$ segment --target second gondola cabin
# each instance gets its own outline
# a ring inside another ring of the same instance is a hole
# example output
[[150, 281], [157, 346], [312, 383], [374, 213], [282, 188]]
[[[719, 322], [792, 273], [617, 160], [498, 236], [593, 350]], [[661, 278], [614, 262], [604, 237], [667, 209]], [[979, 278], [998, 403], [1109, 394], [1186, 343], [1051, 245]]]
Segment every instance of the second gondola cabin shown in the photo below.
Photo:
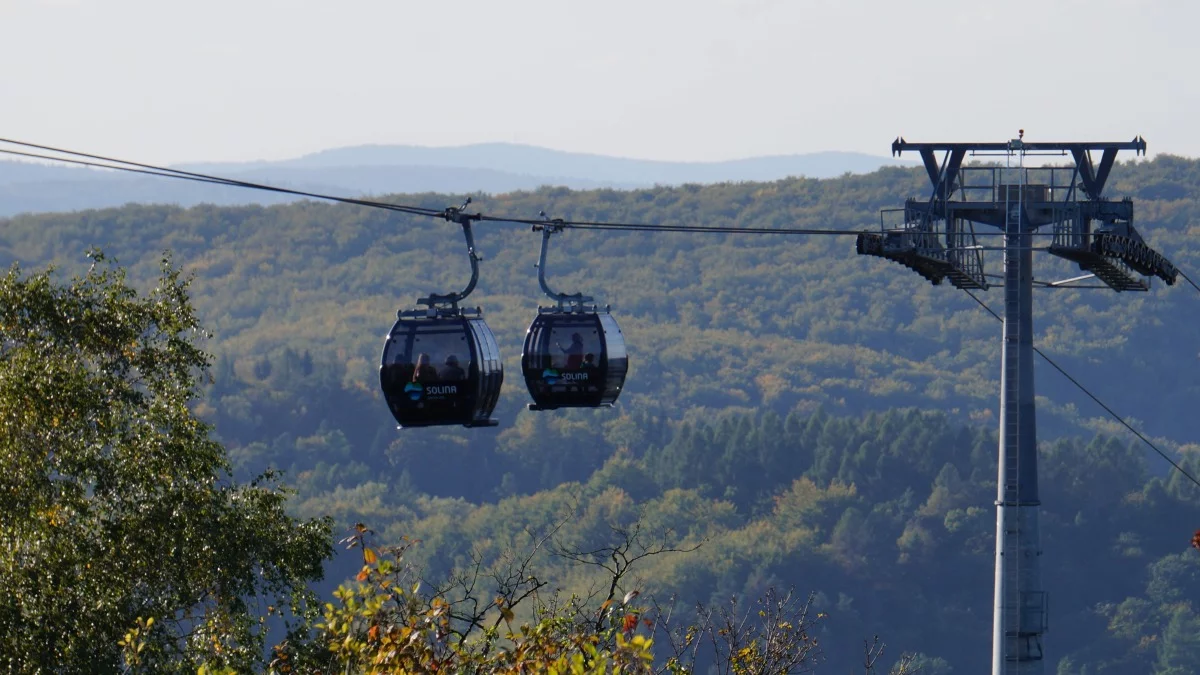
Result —
[[552, 308], [539, 308], [539, 313], [527, 331], [522, 357], [522, 369], [527, 387], [534, 402], [528, 406], [533, 410], [547, 410], [576, 407], [608, 407], [614, 404], [622, 389], [628, 367], [628, 361], [623, 336], [615, 319], [606, 311], [575, 311]]

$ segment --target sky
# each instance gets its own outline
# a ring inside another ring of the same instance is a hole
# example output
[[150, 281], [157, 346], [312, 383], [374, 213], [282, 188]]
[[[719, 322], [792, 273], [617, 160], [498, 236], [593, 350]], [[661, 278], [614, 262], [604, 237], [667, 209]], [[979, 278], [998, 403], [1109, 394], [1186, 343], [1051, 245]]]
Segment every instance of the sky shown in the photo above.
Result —
[[285, 159], [328, 148], [365, 144], [460, 145], [484, 142], [513, 142], [563, 150], [643, 159], [705, 161], [825, 151], [853, 151], [886, 156], [897, 134], [913, 141], [1004, 141], [1025, 128], [1027, 140], [1128, 140], [1142, 134], [1153, 154], [1200, 155], [1200, 90], [1195, 73], [1200, 60], [1200, 3], [1193, 0], [905, 0], [558, 0], [204, 0], [0, 0], [0, 136], [153, 163]]

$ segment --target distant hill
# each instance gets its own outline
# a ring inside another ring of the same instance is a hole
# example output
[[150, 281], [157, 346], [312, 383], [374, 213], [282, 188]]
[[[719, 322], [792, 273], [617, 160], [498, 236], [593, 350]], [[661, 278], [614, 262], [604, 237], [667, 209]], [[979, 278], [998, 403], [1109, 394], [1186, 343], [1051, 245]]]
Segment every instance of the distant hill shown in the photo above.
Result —
[[272, 162], [196, 164], [180, 168], [217, 173], [272, 170], [282, 168], [297, 170], [340, 170], [350, 167], [423, 167], [484, 169], [548, 181], [538, 184], [574, 187], [573, 182], [582, 181], [590, 188], [604, 183], [611, 187], [649, 187], [656, 184], [665, 185], [746, 181], [769, 181], [789, 177], [829, 178], [848, 173], [868, 173], [886, 165], [912, 165], [916, 163], [858, 153], [832, 152], [771, 156], [715, 162], [676, 162], [632, 159], [590, 154], [566, 152], [519, 144], [488, 143], [453, 147], [429, 147], [402, 145], [369, 145], [326, 150], [291, 160]]
[[[576, 189], [632, 189], [662, 185], [776, 180], [796, 176], [826, 178], [851, 173], [868, 173], [886, 165], [913, 165], [909, 162], [858, 153], [834, 152], [761, 157], [719, 162], [670, 162], [632, 159], [560, 151], [518, 144], [494, 143], [451, 147], [375, 145], [331, 149], [284, 161], [179, 165], [175, 168], [310, 191], [350, 196], [396, 193], [505, 193], [534, 190], [543, 186], [561, 186]], [[128, 203], [167, 203], [187, 206], [205, 203], [221, 205], [282, 203], [291, 199], [269, 193], [87, 169], [18, 162], [0, 162], [0, 216], [26, 212], [68, 211], [124, 205]]]

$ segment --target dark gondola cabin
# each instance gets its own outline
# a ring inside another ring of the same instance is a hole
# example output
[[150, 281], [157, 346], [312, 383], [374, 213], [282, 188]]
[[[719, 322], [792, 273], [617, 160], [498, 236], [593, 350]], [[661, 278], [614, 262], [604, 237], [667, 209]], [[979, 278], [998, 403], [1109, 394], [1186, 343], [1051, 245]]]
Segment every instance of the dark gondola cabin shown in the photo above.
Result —
[[416, 312], [402, 314], [389, 333], [383, 350], [380, 374], [381, 387], [389, 409], [402, 428], [439, 425], [494, 426], [498, 423], [490, 417], [498, 399], [503, 378], [503, 370], [496, 339], [482, 318], [461, 315], [413, 316]]
[[527, 386], [534, 403], [528, 407], [534, 410], [548, 410], [567, 407], [609, 407], [615, 402], [623, 386], [628, 364], [623, 336], [615, 320], [606, 312], [576, 312], [553, 309], [539, 309], [539, 313], [527, 331], [521, 366]]

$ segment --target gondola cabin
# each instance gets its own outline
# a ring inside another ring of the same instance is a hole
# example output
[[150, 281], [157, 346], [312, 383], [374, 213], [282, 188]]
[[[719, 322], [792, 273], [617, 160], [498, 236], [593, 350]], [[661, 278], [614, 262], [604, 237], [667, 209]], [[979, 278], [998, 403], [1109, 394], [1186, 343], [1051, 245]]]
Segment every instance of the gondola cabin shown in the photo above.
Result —
[[418, 312], [402, 312], [387, 338], [383, 350], [380, 374], [381, 387], [389, 409], [402, 428], [442, 425], [494, 426], [498, 423], [490, 417], [498, 399], [503, 378], [503, 369], [494, 335], [480, 316], [468, 316], [462, 313], [445, 314]]
[[622, 390], [628, 366], [625, 344], [621, 331], [614, 318], [607, 312], [586, 312], [539, 308], [539, 313], [527, 331], [522, 358], [522, 367], [525, 381], [534, 403], [528, 405], [531, 410], [549, 410], [572, 407], [608, 407], [613, 405]]

